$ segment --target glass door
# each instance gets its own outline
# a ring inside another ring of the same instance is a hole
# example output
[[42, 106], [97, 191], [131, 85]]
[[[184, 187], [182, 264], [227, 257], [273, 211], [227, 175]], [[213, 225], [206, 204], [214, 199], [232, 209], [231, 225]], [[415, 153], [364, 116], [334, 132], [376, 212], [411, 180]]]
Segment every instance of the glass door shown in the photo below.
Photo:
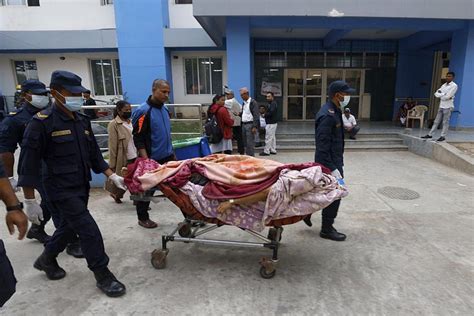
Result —
[[288, 93], [287, 102], [287, 120], [303, 120], [304, 94], [304, 77], [305, 70], [287, 70], [287, 89]]
[[306, 74], [305, 79], [306, 83], [305, 88], [305, 100], [304, 105], [305, 111], [305, 115], [304, 119], [308, 120], [310, 119], [314, 119], [316, 114], [319, 110], [321, 106], [322, 98], [323, 70], [306, 70]]

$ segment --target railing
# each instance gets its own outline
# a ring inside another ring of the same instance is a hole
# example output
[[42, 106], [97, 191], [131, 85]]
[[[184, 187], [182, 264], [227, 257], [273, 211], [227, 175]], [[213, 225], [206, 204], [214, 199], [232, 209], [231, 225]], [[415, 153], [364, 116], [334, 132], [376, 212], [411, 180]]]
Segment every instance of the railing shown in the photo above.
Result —
[[[171, 132], [172, 138], [183, 138], [180, 136], [201, 136], [204, 134], [203, 125], [203, 117], [202, 113], [203, 108], [202, 104], [166, 104], [166, 105], [170, 111], [172, 127]], [[115, 109], [116, 105], [90, 105], [81, 107], [84, 109]], [[107, 124], [113, 120], [113, 118], [103, 119], [99, 118], [90, 121], [95, 124]], [[187, 108], [197, 112], [195, 114], [183, 113], [182, 110]], [[108, 137], [108, 133], [99, 133], [94, 135], [97, 137]], [[195, 125], [195, 131], [189, 131], [189, 127], [185, 124]], [[133, 104], [131, 109], [138, 107], [138, 104]], [[108, 150], [108, 147], [100, 147], [101, 150]], [[179, 116], [183, 116], [183, 118], [178, 118]], [[190, 117], [192, 118], [186, 118], [186, 116]], [[179, 123], [186, 123], [182, 125]]]

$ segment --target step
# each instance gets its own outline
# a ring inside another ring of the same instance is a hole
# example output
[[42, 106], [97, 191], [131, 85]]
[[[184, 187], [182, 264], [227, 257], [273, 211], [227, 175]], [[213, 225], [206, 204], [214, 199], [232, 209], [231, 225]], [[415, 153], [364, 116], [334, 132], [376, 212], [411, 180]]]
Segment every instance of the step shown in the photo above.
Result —
[[[345, 147], [345, 151], [365, 152], [366, 151], [408, 151], [408, 146], [404, 145], [347, 145]], [[297, 152], [306, 151], [315, 151], [315, 146], [277, 146], [277, 151], [286, 152], [292, 152], [299, 151]], [[257, 148], [256, 150], [261, 149]]]
[[[276, 136], [277, 140], [282, 139], [307, 139], [309, 138], [314, 139], [315, 136], [314, 133], [291, 134], [285, 134], [287, 133], [278, 134], [277, 132]], [[358, 139], [363, 138], [371, 138], [369, 139], [378, 138], [399, 138], [399, 134], [395, 133], [379, 133], [375, 134], [365, 133], [360, 133], [356, 136]]]
[[[380, 146], [389, 145], [403, 145], [403, 140], [399, 138], [358, 138], [357, 140], [345, 139], [345, 145], [348, 146], [351, 144], [362, 145], [382, 145]], [[299, 146], [314, 146], [316, 142], [312, 139], [277, 139], [277, 145], [293, 145], [297, 144]]]

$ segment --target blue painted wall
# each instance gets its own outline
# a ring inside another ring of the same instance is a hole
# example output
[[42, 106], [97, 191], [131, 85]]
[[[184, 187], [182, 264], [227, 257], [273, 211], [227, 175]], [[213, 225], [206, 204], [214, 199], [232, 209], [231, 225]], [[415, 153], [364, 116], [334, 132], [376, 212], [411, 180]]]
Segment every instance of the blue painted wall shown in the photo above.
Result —
[[[395, 94], [395, 98], [403, 98], [411, 96], [414, 98], [430, 98], [432, 76], [434, 52], [432, 51], [419, 50], [413, 51], [400, 47], [397, 58], [397, 72]], [[393, 117], [396, 118], [401, 102], [394, 101]]]
[[453, 113], [450, 125], [454, 127], [474, 127], [474, 21], [468, 21], [463, 29], [454, 32], [452, 40], [450, 64], [450, 70], [455, 72], [456, 76], [455, 81], [458, 85], [458, 90], [455, 99], [455, 109], [461, 113]]
[[250, 35], [250, 25], [248, 17], [227, 17], [226, 34], [227, 60], [228, 82], [229, 87], [234, 90], [238, 100], [242, 101], [237, 90], [243, 87], [248, 87], [251, 96], [253, 95], [252, 74], [252, 58], [253, 58]]
[[126, 94], [129, 102], [136, 103], [140, 103], [145, 101], [151, 90], [152, 80], [159, 78], [170, 79], [171, 75], [169, 71], [169, 54], [165, 51], [163, 37], [163, 27], [169, 23], [167, 1], [143, 0], [138, 1], [134, 0], [121, 0], [115, 2], [114, 6], [115, 10], [116, 26], [118, 48], [121, 70], [123, 90]]

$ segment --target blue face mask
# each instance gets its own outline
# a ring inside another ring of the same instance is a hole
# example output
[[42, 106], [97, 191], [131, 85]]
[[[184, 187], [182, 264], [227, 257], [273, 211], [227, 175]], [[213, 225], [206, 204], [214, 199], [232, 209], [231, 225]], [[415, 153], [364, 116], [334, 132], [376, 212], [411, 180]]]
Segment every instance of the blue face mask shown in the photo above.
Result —
[[70, 111], [73, 112], [79, 111], [82, 107], [84, 102], [84, 100], [82, 96], [73, 97], [75, 96], [68, 97], [70, 96], [66, 97], [64, 96], [58, 92], [65, 100], [64, 107]]

